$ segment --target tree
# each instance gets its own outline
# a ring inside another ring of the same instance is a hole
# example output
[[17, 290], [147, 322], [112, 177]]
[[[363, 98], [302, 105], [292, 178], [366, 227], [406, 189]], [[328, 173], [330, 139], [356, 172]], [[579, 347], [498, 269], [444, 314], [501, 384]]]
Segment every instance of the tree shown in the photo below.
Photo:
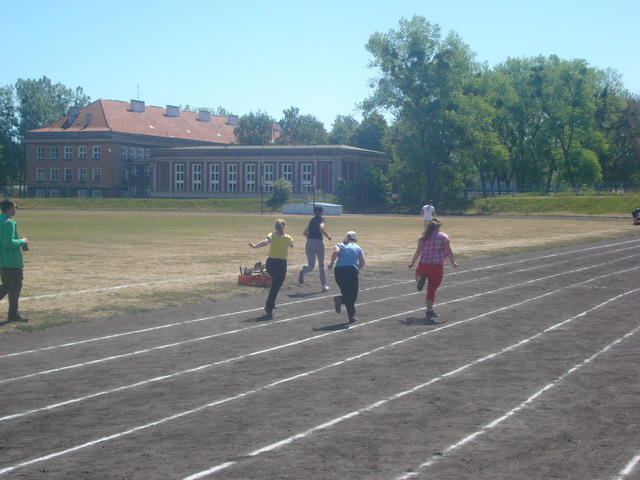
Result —
[[374, 57], [370, 67], [379, 69], [381, 75], [371, 83], [375, 90], [371, 97], [362, 104], [365, 111], [372, 111], [378, 108], [385, 109], [394, 115], [408, 143], [397, 148], [397, 154], [411, 162], [419, 168], [426, 181], [425, 197], [438, 198], [443, 194], [443, 185], [457, 175], [454, 155], [458, 148], [462, 127], [454, 112], [460, 105], [460, 99], [465, 93], [465, 88], [476, 69], [470, 48], [453, 32], [442, 40], [439, 27], [428, 22], [423, 17], [415, 16], [410, 20], [401, 20], [399, 31], [391, 30], [386, 34], [376, 33], [369, 38], [366, 48]]
[[378, 151], [383, 151], [384, 149], [383, 143], [388, 130], [387, 122], [381, 114], [377, 113], [372, 113], [363, 119], [361, 123], [353, 132], [350, 141], [350, 145], [360, 148]]
[[259, 110], [255, 113], [251, 112], [240, 117], [238, 126], [235, 129], [235, 134], [238, 141], [239, 145], [269, 145], [272, 141], [274, 120], [266, 113]]
[[283, 145], [304, 145], [327, 144], [328, 136], [323, 124], [315, 117], [311, 115], [301, 115], [298, 108], [292, 107], [283, 111], [284, 117], [278, 122], [282, 130], [281, 135], [277, 138], [275, 143]]
[[388, 203], [392, 189], [390, 182], [382, 170], [378, 167], [370, 165], [365, 165], [361, 168], [354, 182], [347, 182], [342, 178], [339, 179], [337, 189], [337, 198], [340, 203], [354, 209], [365, 209], [363, 210], [378, 209], [384, 206]]
[[267, 201], [267, 205], [274, 209], [279, 208], [286, 203], [289, 199], [291, 195], [292, 191], [292, 187], [290, 183], [286, 180], [283, 177], [273, 182], [273, 187], [272, 194], [271, 198]]
[[358, 121], [351, 116], [347, 115], [346, 116], [338, 115], [333, 123], [331, 132], [329, 135], [329, 143], [333, 145], [351, 145], [351, 138], [359, 125]]

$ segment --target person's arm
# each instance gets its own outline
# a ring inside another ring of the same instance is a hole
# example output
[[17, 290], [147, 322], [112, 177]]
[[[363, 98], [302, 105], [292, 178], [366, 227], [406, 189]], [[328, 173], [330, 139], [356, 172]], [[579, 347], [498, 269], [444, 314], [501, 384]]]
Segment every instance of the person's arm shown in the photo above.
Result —
[[15, 236], [15, 224], [7, 218], [7, 221], [2, 225], [0, 234], [1, 238], [2, 245], [6, 248], [21, 248], [23, 244], [27, 243], [26, 237], [22, 237], [21, 239], [14, 238]]
[[307, 237], [309, 232], [309, 228], [307, 226], [303, 232], [303, 236], [306, 237]]
[[340, 251], [340, 247], [336, 245], [333, 250], [330, 262], [328, 266], [328, 268], [330, 271], [333, 267], [337, 258], [338, 258]]
[[252, 248], [260, 248], [265, 246], [271, 243], [271, 238], [267, 237], [262, 241], [256, 244], [249, 242], [248, 245]]
[[364, 255], [360, 255], [358, 259], [358, 267], [361, 271], [362, 268], [364, 268], [366, 262], [365, 261]]
[[450, 245], [450, 241], [445, 244], [445, 250], [452, 266], [456, 269], [458, 267], [458, 263], [455, 261], [453, 252]]
[[412, 260], [408, 265], [408, 268], [411, 269], [414, 265], [417, 259], [419, 258], [421, 249], [420, 247], [420, 243], [418, 241], [418, 245], [414, 254]]
[[321, 234], [327, 238], [328, 240], [332, 240], [332, 237], [326, 232], [325, 227], [325, 223], [323, 222], [322, 221], [319, 225], [319, 227]]

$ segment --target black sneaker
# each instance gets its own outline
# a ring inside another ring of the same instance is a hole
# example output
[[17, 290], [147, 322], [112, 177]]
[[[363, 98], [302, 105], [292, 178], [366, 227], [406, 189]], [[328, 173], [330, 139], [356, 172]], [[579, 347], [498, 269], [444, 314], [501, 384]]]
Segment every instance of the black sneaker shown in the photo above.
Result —
[[358, 318], [354, 316], [349, 318], [348, 323], [351, 324], [357, 322]]
[[10, 317], [7, 319], [7, 323], [12, 322], [27, 322], [30, 320], [29, 319], [19, 314], [18, 314], [15, 316]]
[[438, 313], [433, 310], [431, 310], [426, 312], [426, 317], [429, 318], [436, 318], [440, 316]]
[[273, 309], [265, 307], [265, 309], [264, 309], [266, 313], [265, 312], [264, 318], [268, 319], [272, 319], [273, 317], [272, 313]]
[[302, 285], [303, 283], [304, 285], [304, 269], [300, 271], [298, 278], [298, 283]]
[[424, 287], [427, 277], [425, 276], [420, 276], [420, 277], [417, 284], [417, 289], [418, 291], [422, 291]]
[[333, 297], [335, 309], [336, 313], [341, 313], [341, 310], [342, 300], [341, 296], [335, 296]]

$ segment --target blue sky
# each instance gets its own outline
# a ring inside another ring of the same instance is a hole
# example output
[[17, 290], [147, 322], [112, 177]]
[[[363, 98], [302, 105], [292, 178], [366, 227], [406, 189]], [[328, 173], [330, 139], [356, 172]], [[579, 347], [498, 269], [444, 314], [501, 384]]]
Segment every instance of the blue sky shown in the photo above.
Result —
[[260, 110], [279, 120], [283, 110], [293, 106], [320, 119], [329, 131], [336, 115], [353, 115], [360, 120], [356, 105], [372, 93], [367, 81], [377, 73], [368, 67], [371, 57], [364, 47], [371, 34], [398, 28], [399, 19], [419, 15], [440, 26], [444, 35], [454, 29], [476, 54], [476, 59], [492, 66], [509, 58], [555, 54], [564, 59], [584, 58], [592, 67], [617, 69], [627, 90], [640, 95], [640, 63], [637, 56], [640, 45], [640, 1], [636, 0], [397, 0], [253, 1], [184, 0], [180, 1], [117, 0], [103, 1], [0, 0], [0, 17], [4, 26], [0, 41], [0, 86], [13, 84], [20, 78], [40, 78], [44, 75], [71, 88], [81, 86], [92, 99], [130, 100], [138, 97], [148, 105], [163, 106], [222, 107], [238, 115]]

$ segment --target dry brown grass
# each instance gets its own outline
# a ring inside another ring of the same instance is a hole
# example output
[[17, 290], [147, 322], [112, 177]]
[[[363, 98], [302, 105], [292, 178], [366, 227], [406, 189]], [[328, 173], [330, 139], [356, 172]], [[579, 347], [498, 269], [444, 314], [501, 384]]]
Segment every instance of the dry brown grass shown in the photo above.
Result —
[[[28, 324], [11, 324], [0, 327], [0, 332], [22, 329], [46, 328], [53, 325], [91, 318], [136, 312], [251, 293], [256, 290], [236, 285], [239, 268], [265, 260], [268, 249], [251, 250], [246, 242], [262, 240], [272, 228], [276, 215], [154, 212], [72, 211], [20, 211], [16, 219], [21, 234], [29, 238], [31, 249], [26, 255], [25, 281], [21, 311], [33, 320]], [[443, 230], [452, 238], [452, 246], [460, 261], [638, 234], [640, 230], [623, 220], [552, 218], [444, 217]], [[419, 216], [345, 216], [327, 218], [327, 229], [335, 242], [340, 241], [347, 230], [355, 230], [364, 249], [369, 271], [380, 274], [405, 269], [421, 232], [422, 222]], [[302, 233], [310, 217], [303, 216], [287, 216], [288, 232], [294, 237], [295, 247], [289, 257], [289, 272], [297, 272], [306, 261]], [[298, 276], [289, 274], [285, 286], [295, 284]], [[317, 281], [313, 272], [308, 280]]]

